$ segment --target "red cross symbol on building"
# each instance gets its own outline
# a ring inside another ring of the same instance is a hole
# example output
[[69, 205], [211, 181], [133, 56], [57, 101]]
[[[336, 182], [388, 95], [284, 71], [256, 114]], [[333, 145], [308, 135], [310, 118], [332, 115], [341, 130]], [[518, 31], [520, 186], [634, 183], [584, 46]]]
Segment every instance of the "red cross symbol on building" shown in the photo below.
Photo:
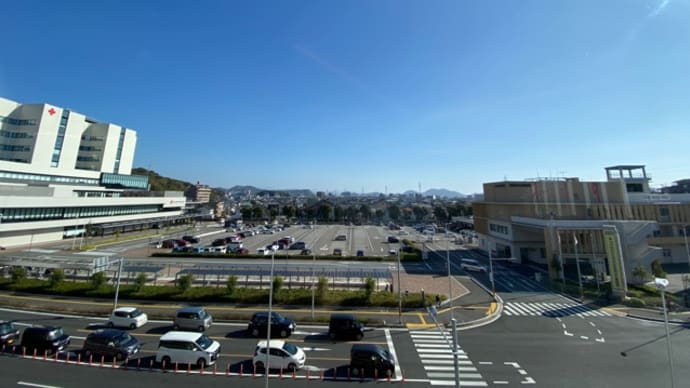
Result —
[[51, 107], [48, 111], [48, 112], [51, 116], [55, 114], [56, 112], [56, 110], [55, 109]]

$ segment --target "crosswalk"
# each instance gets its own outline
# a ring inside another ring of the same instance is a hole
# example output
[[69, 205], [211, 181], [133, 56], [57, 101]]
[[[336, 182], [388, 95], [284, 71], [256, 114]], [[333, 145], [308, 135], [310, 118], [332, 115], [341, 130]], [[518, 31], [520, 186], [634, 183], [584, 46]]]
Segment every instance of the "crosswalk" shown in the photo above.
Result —
[[[453, 386], [455, 383], [455, 372], [452, 348], [452, 341], [451, 332], [445, 330], [442, 332], [437, 329], [430, 329], [426, 330], [411, 331], [410, 334], [431, 385], [446, 386]], [[459, 347], [458, 357], [459, 359], [459, 377], [463, 387], [487, 387], [487, 383], [464, 351]]]
[[600, 317], [611, 316], [609, 312], [598, 310], [594, 310], [587, 306], [581, 304], [559, 303], [533, 302], [506, 302], [503, 307], [503, 312], [509, 316], [535, 316], [558, 317], [576, 316], [583, 317]]

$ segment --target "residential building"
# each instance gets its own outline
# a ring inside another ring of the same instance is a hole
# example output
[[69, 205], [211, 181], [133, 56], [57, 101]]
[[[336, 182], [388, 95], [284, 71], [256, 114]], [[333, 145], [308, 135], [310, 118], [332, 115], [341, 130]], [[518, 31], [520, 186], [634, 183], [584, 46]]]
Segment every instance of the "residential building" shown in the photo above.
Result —
[[187, 189], [186, 196], [190, 201], [198, 203], [209, 203], [211, 195], [212, 190], [209, 186], [200, 184], [198, 181], [196, 185], [192, 185]]
[[650, 272], [651, 263], [657, 259], [664, 263], [687, 263], [690, 259], [686, 250], [684, 231], [690, 223], [690, 194], [661, 194], [650, 189], [648, 176], [644, 165], [620, 165], [606, 168], [607, 181], [585, 182], [577, 178], [543, 179], [528, 181], [508, 181], [484, 183], [484, 199], [473, 203], [473, 220], [481, 248], [500, 258], [512, 258], [548, 267], [550, 276], [555, 279], [573, 274], [579, 260], [581, 270], [595, 275], [602, 280], [610, 276], [620, 287], [624, 281], [632, 281], [632, 272], [638, 266]]
[[174, 221], [184, 216], [185, 198], [181, 192], [149, 193], [148, 177], [131, 175], [137, 136], [136, 131], [115, 124], [98, 122], [77, 112], [49, 104], [23, 104], [0, 97], [0, 245], [5, 247], [22, 246], [57, 240], [85, 233], [89, 228], [92, 233], [104, 234], [144, 227], [157, 223]]

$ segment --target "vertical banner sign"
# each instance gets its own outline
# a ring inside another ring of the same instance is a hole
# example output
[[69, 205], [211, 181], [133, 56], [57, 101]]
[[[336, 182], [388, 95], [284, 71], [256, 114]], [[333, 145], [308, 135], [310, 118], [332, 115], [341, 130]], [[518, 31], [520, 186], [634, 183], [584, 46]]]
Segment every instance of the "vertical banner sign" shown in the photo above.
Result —
[[618, 237], [614, 231], [604, 230], [604, 242], [606, 253], [608, 260], [608, 268], [611, 279], [612, 292], [619, 294], [625, 293], [625, 278], [623, 273], [623, 269], [621, 265], [621, 257], [619, 248]]

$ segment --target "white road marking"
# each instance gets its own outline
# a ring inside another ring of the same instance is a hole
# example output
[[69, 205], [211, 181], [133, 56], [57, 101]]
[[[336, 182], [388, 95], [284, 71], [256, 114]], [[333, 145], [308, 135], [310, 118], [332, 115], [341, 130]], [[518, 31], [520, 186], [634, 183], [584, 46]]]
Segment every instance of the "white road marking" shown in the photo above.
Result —
[[521, 381], [521, 384], [536, 384], [536, 382], [533, 378], [529, 377], [526, 377], [524, 381]]
[[519, 369], [518, 372], [519, 373], [522, 375], [527, 375], [527, 372], [523, 369]]
[[389, 330], [385, 329], [384, 331], [389, 351], [389, 352], [392, 356], [395, 361], [396, 359], [395, 368], [395, 372], [396, 380], [400, 379], [402, 375], [402, 372], [399, 363], [399, 359], [396, 353], [393, 340]]
[[[424, 366], [425, 371], [454, 371], [455, 367], [452, 365], [450, 366]], [[459, 372], [460, 371], [467, 372], [478, 372], [477, 368], [473, 367], [458, 367]]]
[[564, 335], [569, 336], [573, 336], [573, 334], [568, 332], [564, 330]]
[[508, 365], [512, 366], [517, 369], [521, 368], [520, 367], [518, 363], [516, 362], [504, 362], [504, 365]]
[[499, 381], [495, 380], [494, 379], [493, 384], [498, 385], [506, 385], [510, 383], [507, 381]]
[[584, 340], [588, 340], [590, 338], [587, 336], [580, 336], [580, 338]]
[[18, 381], [16, 385], [25, 386], [40, 388], [60, 388], [56, 386], [55, 386], [39, 384], [35, 383], [26, 382], [22, 381]]
[[493, 362], [490, 361], [486, 362], [488, 361], [483, 361], [478, 363], [481, 365], [493, 365]]
[[595, 339], [595, 341], [603, 343], [605, 342], [605, 340], [602, 336], [602, 338]]
[[[454, 386], [455, 384], [454, 380], [429, 380], [430, 385], [439, 386]], [[462, 381], [461, 384], [464, 388], [465, 386], [472, 387], [486, 387], [489, 385], [483, 381]], [[412, 381], [407, 379], [406, 379], [406, 381]]]

